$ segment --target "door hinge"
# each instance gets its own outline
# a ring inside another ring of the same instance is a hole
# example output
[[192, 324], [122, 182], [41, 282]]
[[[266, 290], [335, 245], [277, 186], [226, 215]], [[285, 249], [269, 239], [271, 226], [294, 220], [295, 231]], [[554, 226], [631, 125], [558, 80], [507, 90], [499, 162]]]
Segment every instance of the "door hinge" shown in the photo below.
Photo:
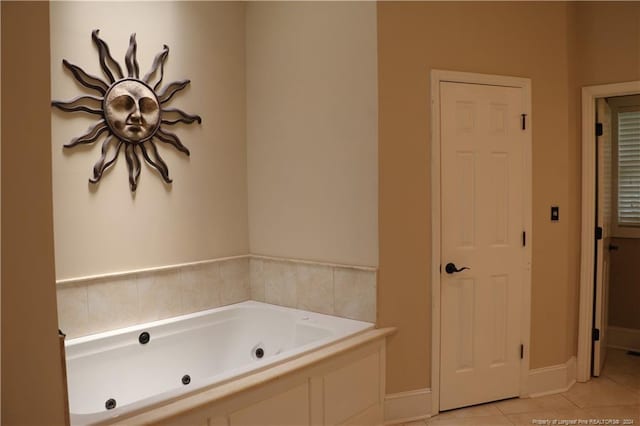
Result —
[[526, 118], [527, 114], [523, 114], [525, 113], [521, 114], [522, 120], [521, 125], [522, 123], [522, 130], [526, 130]]
[[603, 134], [603, 124], [598, 122], [595, 125], [595, 133], [596, 137], [602, 136]]
[[603, 231], [602, 227], [597, 226], [595, 230], [595, 239], [597, 240], [601, 240], [603, 237]]
[[524, 357], [524, 346], [522, 343], [520, 346], [520, 359], [523, 359]]
[[596, 328], [595, 327], [592, 331], [592, 337], [593, 341], [599, 341], [600, 339], [600, 330]]
[[522, 234], [522, 246], [525, 247], [526, 245], [526, 231], [523, 231]]

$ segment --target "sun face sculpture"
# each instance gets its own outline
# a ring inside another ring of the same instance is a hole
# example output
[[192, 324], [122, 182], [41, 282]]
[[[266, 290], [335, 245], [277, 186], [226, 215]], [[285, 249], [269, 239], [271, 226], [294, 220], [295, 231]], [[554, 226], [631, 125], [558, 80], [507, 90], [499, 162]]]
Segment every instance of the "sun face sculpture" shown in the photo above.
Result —
[[188, 114], [178, 109], [163, 106], [178, 92], [186, 88], [190, 81], [186, 80], [173, 82], [158, 90], [163, 78], [164, 64], [170, 50], [165, 44], [162, 51], [156, 55], [149, 72], [140, 79], [139, 68], [136, 57], [137, 45], [135, 38], [135, 33], [131, 35], [128, 49], [125, 56], [125, 62], [128, 76], [124, 77], [121, 67], [111, 56], [108, 45], [98, 37], [99, 30], [92, 31], [92, 39], [98, 49], [101, 68], [108, 81], [88, 74], [79, 67], [63, 59], [63, 64], [73, 75], [80, 84], [99, 93], [100, 96], [81, 96], [68, 101], [52, 101], [53, 106], [68, 112], [84, 112], [102, 117], [84, 134], [71, 140], [64, 148], [71, 148], [81, 144], [90, 144], [96, 142], [106, 133], [106, 137], [102, 144], [101, 156], [95, 164], [90, 182], [95, 184], [100, 180], [106, 170], [115, 163], [123, 146], [129, 175], [129, 181], [131, 192], [136, 190], [141, 169], [140, 156], [159, 173], [166, 183], [171, 183], [168, 168], [158, 151], [155, 141], [170, 145], [186, 155], [191, 154], [176, 135], [166, 130], [166, 126], [171, 126], [181, 123], [189, 124], [202, 121], [200, 116]]

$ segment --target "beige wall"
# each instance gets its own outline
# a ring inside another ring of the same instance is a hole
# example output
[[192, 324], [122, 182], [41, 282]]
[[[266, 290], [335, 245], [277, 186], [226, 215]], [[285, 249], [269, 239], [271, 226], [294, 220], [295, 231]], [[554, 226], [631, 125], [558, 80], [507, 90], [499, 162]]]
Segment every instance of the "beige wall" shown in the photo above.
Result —
[[[1, 120], [2, 115], [1, 112], [1, 101], [0, 103], [0, 224], [1, 222], [1, 132]], [[0, 325], [1, 323], [1, 290], [2, 286], [1, 271], [1, 260], [0, 263]], [[2, 19], [2, 9], [0, 6], [0, 47], [1, 45], [1, 39], [2, 27], [1, 23]], [[2, 418], [1, 407], [1, 385], [0, 388], [0, 419]], [[1, 352], [0, 350], [0, 378], [1, 376]], [[0, 49], [0, 70], [2, 69], [1, 64], [1, 46]], [[1, 258], [1, 243], [0, 245], [0, 260]], [[0, 327], [0, 342], [1, 340], [1, 325]], [[0, 228], [0, 242], [1, 240], [1, 226]], [[1, 77], [0, 79], [0, 89], [1, 87]], [[0, 90], [0, 100], [1, 98], [1, 88]]]
[[[430, 382], [430, 338], [431, 316], [430, 283], [430, 145], [429, 72], [433, 68], [525, 77], [533, 79], [533, 257], [531, 359], [531, 368], [564, 363], [575, 351], [571, 307], [577, 304], [575, 280], [570, 281], [569, 224], [579, 220], [579, 212], [569, 205], [568, 166], [574, 159], [569, 159], [568, 88], [568, 11], [565, 3], [378, 3], [379, 83], [380, 268], [378, 298], [379, 325], [399, 326], [399, 332], [389, 339], [387, 381], [387, 393], [428, 387]], [[556, 224], [549, 221], [550, 205], [560, 205], [561, 220]]]
[[2, 209], [2, 310], [2, 420], [2, 425], [56, 425], [64, 423], [64, 410], [62, 366], [57, 334], [51, 184], [51, 154], [48, 141], [50, 137], [49, 16], [48, 3], [24, 3], [2, 2], [2, 113]]
[[91, 31], [96, 28], [110, 47], [112, 55], [123, 66], [130, 33], [137, 32], [139, 62], [142, 75], [148, 70], [155, 55], [167, 44], [170, 50], [165, 69], [164, 83], [186, 78], [191, 80], [191, 87], [176, 95], [171, 105], [203, 116], [203, 125], [178, 125], [173, 130], [191, 151], [191, 156], [187, 157], [166, 144], [157, 144], [174, 181], [171, 187], [166, 186], [153, 169], [144, 164], [135, 197], [130, 193], [125, 159], [121, 157], [96, 187], [87, 184], [93, 165], [100, 155], [101, 141], [90, 146], [62, 150], [62, 145], [83, 132], [95, 121], [95, 116], [80, 113], [70, 114], [55, 110], [52, 119], [52, 136], [56, 269], [57, 278], [61, 279], [182, 263], [248, 253], [245, 123], [245, 52], [244, 7], [243, 3], [201, 2], [51, 2], [51, 64], [52, 98], [66, 100], [91, 91], [82, 88], [61, 64], [63, 58], [98, 76], [102, 76], [97, 51], [91, 40]]
[[349, 264], [376, 266], [378, 262], [377, 88], [376, 37], [376, 4], [372, 2], [322, 3], [291, 2], [271, 3], [258, 2], [247, 5], [247, 130], [250, 252], [257, 254]]
[[640, 300], [640, 275], [638, 272], [638, 259], [640, 259], [640, 239], [634, 238], [612, 238], [611, 243], [618, 246], [618, 251], [611, 251], [610, 276], [609, 325], [618, 327], [634, 329], [640, 329], [640, 315], [638, 312], [638, 300]]
[[579, 86], [613, 83], [640, 79], [640, 2], [582, 2], [571, 4], [573, 17], [576, 26], [577, 42], [575, 59], [576, 73], [575, 86]]

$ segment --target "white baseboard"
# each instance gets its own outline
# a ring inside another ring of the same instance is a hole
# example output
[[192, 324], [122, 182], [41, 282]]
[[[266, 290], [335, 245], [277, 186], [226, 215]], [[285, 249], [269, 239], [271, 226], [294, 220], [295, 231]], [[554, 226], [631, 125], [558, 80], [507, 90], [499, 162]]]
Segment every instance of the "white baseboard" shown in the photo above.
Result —
[[[431, 388], [416, 390], [386, 395], [384, 403], [384, 425], [391, 425], [409, 422], [429, 418], [432, 414]], [[572, 356], [568, 361], [562, 364], [530, 370], [528, 378], [527, 389], [523, 396], [535, 397], [564, 392], [576, 383], [576, 357]]]
[[431, 416], [431, 389], [426, 388], [416, 390], [386, 395], [384, 403], [384, 424], [387, 425], [410, 422], [427, 418]]
[[607, 347], [636, 351], [640, 351], [640, 330], [611, 326], [607, 328]]
[[576, 381], [576, 357], [572, 356], [567, 362], [562, 364], [530, 370], [528, 379], [527, 390], [528, 397], [535, 397], [564, 392], [568, 390]]

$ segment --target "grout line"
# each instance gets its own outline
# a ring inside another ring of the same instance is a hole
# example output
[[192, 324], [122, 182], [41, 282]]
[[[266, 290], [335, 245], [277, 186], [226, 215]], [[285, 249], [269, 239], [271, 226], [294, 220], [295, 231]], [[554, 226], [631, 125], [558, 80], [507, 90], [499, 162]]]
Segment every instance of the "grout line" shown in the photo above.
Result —
[[562, 393], [559, 394], [559, 395], [575, 407], [580, 409], [582, 407], [580, 407], [574, 402], [572, 400]]
[[89, 289], [87, 285], [83, 285], [84, 289], [84, 296], [86, 299], [86, 323], [83, 332], [87, 332], [87, 335], [91, 328], [90, 326], [91, 316], [89, 300]]
[[497, 410], [498, 410], [501, 415], [506, 415], [506, 413], [502, 411], [498, 405], [498, 404], [493, 403], [495, 404], [491, 404], [489, 405], [494, 405]]
[[332, 315], [336, 315], [336, 301], [335, 280], [335, 267], [331, 267], [331, 289], [332, 297], [331, 295], [332, 311]]

